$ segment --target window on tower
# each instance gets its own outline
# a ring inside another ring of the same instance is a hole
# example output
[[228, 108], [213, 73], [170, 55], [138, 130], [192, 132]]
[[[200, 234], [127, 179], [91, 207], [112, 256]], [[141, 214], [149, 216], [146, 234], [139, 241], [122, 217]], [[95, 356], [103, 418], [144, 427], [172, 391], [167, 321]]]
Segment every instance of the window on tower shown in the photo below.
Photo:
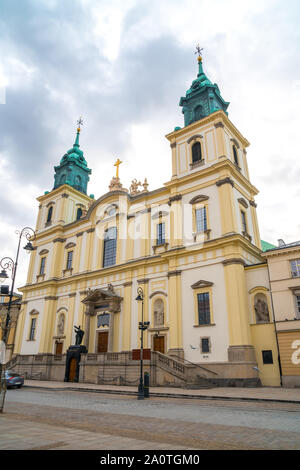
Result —
[[45, 267], [46, 261], [46, 257], [42, 257], [41, 260], [40, 265], [40, 269], [39, 273], [40, 275], [44, 275], [45, 273]]
[[157, 238], [156, 243], [157, 245], [161, 245], [165, 243], [165, 223], [161, 223], [157, 224]]
[[233, 148], [233, 153], [234, 161], [237, 166], [239, 166], [239, 163], [237, 154], [237, 150], [235, 145], [233, 145], [232, 150]]
[[66, 179], [66, 174], [63, 174], [60, 179], [60, 184], [63, 185], [65, 183]]
[[48, 210], [47, 218], [46, 223], [49, 224], [50, 224], [52, 220], [53, 206], [51, 206]]
[[204, 207], [196, 209], [195, 213], [196, 217], [196, 229], [197, 233], [201, 233], [207, 230], [207, 216], [206, 207]]
[[117, 229], [116, 227], [112, 227], [108, 229], [107, 229], [104, 236], [104, 242], [103, 263], [103, 267], [107, 267], [116, 264], [116, 259], [117, 237]]
[[82, 214], [82, 209], [80, 208], [77, 209], [76, 220], [79, 220], [81, 218]]
[[202, 160], [202, 153], [201, 146], [200, 142], [197, 142], [193, 144], [192, 149], [192, 163], [196, 163]]
[[246, 213], [243, 211], [241, 211], [242, 228], [242, 231], [245, 233], [247, 233], [248, 229], [247, 231], [247, 226]]
[[66, 269], [68, 270], [72, 269], [73, 253], [73, 251], [69, 251], [67, 254], [67, 260]]
[[82, 180], [80, 176], [78, 174], [75, 179], [75, 183], [74, 188], [78, 190], [82, 189], [81, 188]]

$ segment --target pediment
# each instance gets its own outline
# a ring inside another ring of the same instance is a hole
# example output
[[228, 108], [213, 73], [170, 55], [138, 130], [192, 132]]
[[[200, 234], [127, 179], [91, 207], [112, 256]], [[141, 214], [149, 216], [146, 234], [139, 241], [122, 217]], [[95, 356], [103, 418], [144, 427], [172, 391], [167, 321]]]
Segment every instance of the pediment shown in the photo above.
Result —
[[98, 288], [93, 290], [89, 290], [87, 297], [81, 302], [86, 303], [100, 303], [103, 301], [111, 301], [113, 300], [118, 301], [120, 302], [124, 298], [115, 293], [114, 289], [110, 284], [107, 289]]
[[188, 202], [191, 204], [193, 204], [205, 201], [209, 199], [209, 197], [205, 195], [198, 195], [194, 197]]
[[205, 287], [209, 287], [213, 285], [213, 283], [208, 281], [202, 280], [200, 280], [192, 285], [191, 286], [192, 289], [196, 289]]

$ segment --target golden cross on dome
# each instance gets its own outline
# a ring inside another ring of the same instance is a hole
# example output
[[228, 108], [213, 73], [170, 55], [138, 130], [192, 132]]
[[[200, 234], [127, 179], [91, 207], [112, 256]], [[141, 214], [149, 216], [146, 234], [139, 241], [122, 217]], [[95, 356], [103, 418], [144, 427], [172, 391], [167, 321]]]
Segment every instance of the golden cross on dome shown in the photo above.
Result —
[[119, 157], [114, 165], [115, 167], [116, 165], [116, 178], [119, 178], [119, 166], [122, 162], [123, 164], [123, 162], [119, 160]]

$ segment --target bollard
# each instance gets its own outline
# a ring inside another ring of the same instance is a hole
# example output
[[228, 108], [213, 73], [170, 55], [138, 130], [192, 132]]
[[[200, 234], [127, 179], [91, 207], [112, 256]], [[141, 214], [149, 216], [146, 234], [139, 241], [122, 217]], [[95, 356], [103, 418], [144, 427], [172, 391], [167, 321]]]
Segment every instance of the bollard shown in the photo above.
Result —
[[149, 398], [150, 396], [149, 388], [150, 378], [150, 374], [147, 372], [145, 372], [144, 375], [144, 398]]

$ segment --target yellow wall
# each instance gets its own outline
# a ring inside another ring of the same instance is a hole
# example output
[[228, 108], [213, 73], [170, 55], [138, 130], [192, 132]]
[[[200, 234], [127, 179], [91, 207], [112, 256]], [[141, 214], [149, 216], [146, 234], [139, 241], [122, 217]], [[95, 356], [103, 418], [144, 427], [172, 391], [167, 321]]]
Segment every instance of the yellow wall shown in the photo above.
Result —
[[[259, 371], [260, 371], [259, 376], [261, 380], [263, 385], [268, 386], [280, 386], [280, 375], [278, 361], [278, 354], [276, 340], [274, 323], [268, 323], [262, 324], [251, 325], [251, 330], [252, 342], [255, 349], [256, 357], [257, 362]], [[263, 364], [262, 353], [265, 350], [272, 350], [273, 360], [273, 364]]]

